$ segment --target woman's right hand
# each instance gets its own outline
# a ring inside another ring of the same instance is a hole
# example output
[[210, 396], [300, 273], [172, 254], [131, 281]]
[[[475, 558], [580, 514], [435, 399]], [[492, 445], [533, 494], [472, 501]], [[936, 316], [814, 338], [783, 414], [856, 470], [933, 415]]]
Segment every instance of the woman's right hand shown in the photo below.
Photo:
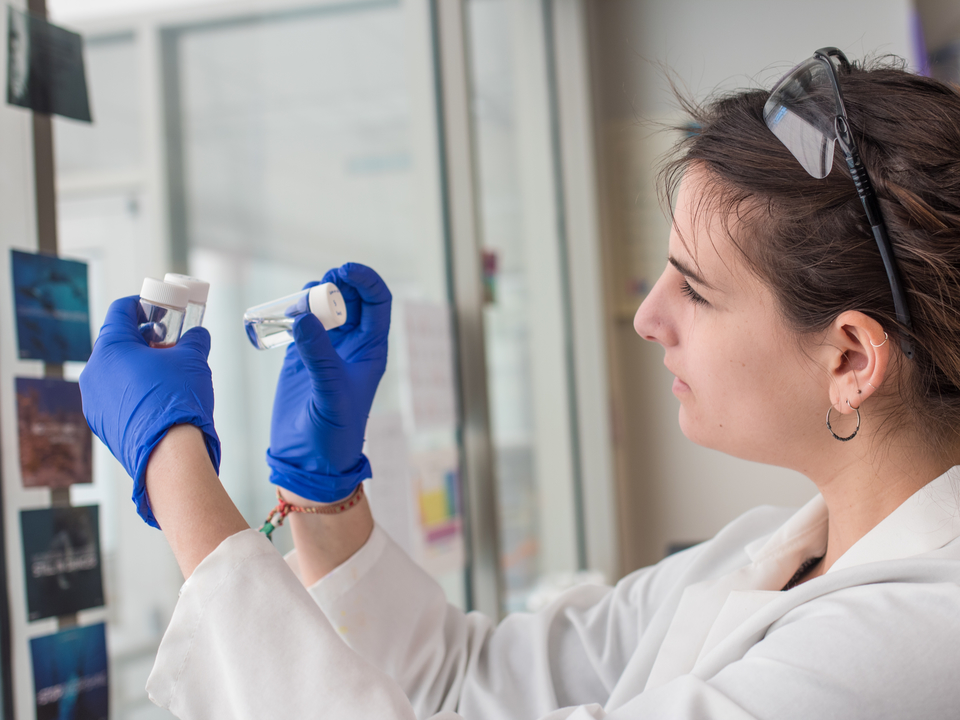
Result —
[[134, 481], [133, 498], [139, 513], [148, 524], [159, 527], [150, 507], [145, 484], [145, 472], [151, 453], [172, 426], [182, 424], [196, 425], [202, 432], [207, 450], [215, 471], [219, 472], [220, 444], [213, 422], [214, 397], [211, 372], [207, 362], [210, 349], [210, 335], [205, 328], [190, 329], [173, 348], [151, 348], [139, 331], [139, 297], [129, 296], [115, 301], [110, 307], [90, 357], [79, 379], [84, 415], [91, 429], [121, 463]]

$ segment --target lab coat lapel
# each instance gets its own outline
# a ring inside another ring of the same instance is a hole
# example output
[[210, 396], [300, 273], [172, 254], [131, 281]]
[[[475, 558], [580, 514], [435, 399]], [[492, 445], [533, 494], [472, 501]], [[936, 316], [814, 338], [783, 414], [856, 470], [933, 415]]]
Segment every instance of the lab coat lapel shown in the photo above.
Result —
[[[652, 666], [647, 658], [638, 653], [631, 658], [606, 704], [608, 712], [626, 702], [642, 688], [648, 690], [666, 683], [678, 676], [690, 672], [709, 639], [711, 647], [723, 638], [711, 630], [718, 620], [723, 618], [723, 627], [728, 631], [740, 625], [745, 617], [756, 610], [758, 605], [747, 598], [751, 591], [781, 588], [806, 558], [819, 551], [826, 544], [826, 508], [821, 497], [817, 496], [798, 511], [772, 536], [745, 548], [751, 563], [720, 577], [692, 584], [683, 591]], [[743, 602], [727, 603], [731, 597], [743, 598]], [[743, 595], [736, 591], [749, 591]]]
[[759, 548], [748, 547], [747, 552], [753, 563], [722, 577], [694, 584], [685, 589], [644, 687], [645, 691], [658, 687], [681, 675], [691, 671], [698, 659], [771, 599], [765, 591], [778, 590], [785, 584], [803, 561], [823, 551], [826, 541], [826, 507], [819, 495], [799, 511]]
[[644, 688], [645, 691], [656, 688], [691, 670], [715, 621], [731, 591], [748, 587], [762, 581], [764, 575], [768, 568], [751, 564], [735, 572], [717, 579], [694, 584], [685, 589]]

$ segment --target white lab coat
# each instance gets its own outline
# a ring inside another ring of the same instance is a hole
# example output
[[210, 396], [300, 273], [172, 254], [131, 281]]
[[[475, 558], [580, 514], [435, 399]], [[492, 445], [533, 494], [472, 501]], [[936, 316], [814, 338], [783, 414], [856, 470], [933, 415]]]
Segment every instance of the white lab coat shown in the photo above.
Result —
[[960, 718], [960, 473], [958, 466], [922, 489], [853, 546], [826, 573], [787, 592], [779, 591], [805, 559], [821, 555], [826, 546], [827, 511], [820, 496], [795, 513], [760, 507], [733, 522], [710, 541], [626, 577], [614, 587], [574, 587], [540, 613], [511, 615], [497, 626], [478, 614], [465, 614], [446, 604], [442, 591], [379, 528], [352, 558], [307, 591], [296, 578], [296, 556], [286, 563], [261, 534], [251, 530], [229, 537], [205, 560], [185, 584], [147, 686], [153, 700], [182, 718], [403, 720], [418, 718], [482, 720], [639, 720], [649, 718], [692, 720], [911, 718], [932, 720]]

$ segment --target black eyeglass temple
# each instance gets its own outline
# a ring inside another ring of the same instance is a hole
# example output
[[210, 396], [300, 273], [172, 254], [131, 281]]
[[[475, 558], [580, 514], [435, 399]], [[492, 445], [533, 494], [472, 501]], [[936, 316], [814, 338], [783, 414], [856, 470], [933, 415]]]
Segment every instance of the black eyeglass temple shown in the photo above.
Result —
[[912, 329], [912, 322], [899, 269], [880, 209], [878, 199], [867, 172], [860, 158], [857, 147], [847, 123], [842, 91], [830, 58], [835, 56], [846, 71], [850, 70], [850, 63], [842, 51], [834, 47], [825, 47], [816, 51], [813, 56], [822, 58], [831, 68], [830, 76], [835, 92], [837, 103], [836, 132], [837, 138], [869, 223], [881, 256], [893, 298], [897, 320], [901, 327], [900, 344], [904, 355], [909, 359], [914, 358], [914, 343], [907, 333]]
[[915, 346], [906, 331], [912, 330], [912, 322], [900, 273], [880, 210], [877, 196], [844, 119], [843, 115], [838, 115], [836, 124], [837, 138], [869, 223], [882, 259], [893, 298], [895, 313], [901, 326], [900, 341], [902, 351], [908, 359], [913, 359]]

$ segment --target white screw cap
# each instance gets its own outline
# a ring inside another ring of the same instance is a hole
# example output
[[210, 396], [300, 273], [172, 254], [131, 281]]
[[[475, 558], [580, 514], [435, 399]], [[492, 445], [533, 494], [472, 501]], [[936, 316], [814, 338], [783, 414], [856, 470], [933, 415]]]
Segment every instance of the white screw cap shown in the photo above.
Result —
[[156, 304], [185, 310], [190, 296], [190, 290], [182, 285], [161, 281], [150, 277], [144, 279], [140, 293], [141, 299]]
[[347, 319], [347, 309], [339, 288], [333, 283], [325, 283], [311, 288], [308, 297], [309, 309], [321, 322], [325, 329], [329, 331], [344, 324]]
[[210, 285], [209, 283], [200, 279], [181, 274], [173, 273], [167, 273], [164, 277], [164, 282], [185, 286], [190, 290], [189, 302], [197, 304], [206, 304]]

